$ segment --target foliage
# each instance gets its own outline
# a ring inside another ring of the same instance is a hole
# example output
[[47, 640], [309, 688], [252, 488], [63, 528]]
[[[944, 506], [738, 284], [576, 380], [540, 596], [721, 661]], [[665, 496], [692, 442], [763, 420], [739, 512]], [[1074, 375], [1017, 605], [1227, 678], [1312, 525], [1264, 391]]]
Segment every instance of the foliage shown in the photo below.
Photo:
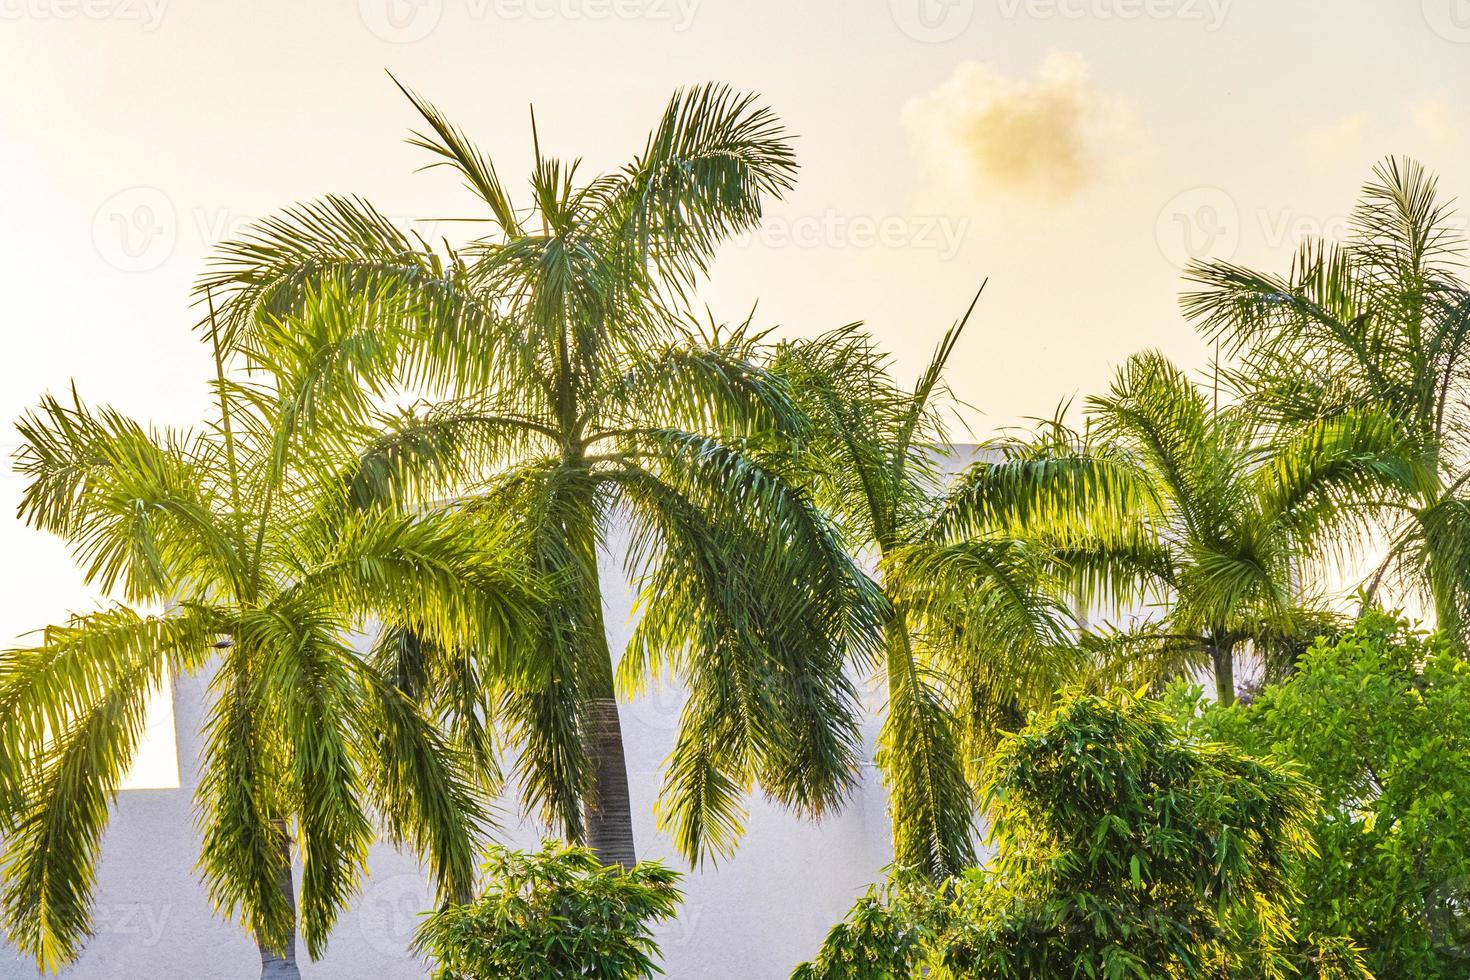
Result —
[[[45, 968], [56, 970], [76, 956], [89, 931], [96, 858], [111, 803], [139, 745], [149, 692], [176, 676], [205, 672], [211, 676], [197, 808], [203, 846], [199, 868], [216, 908], [237, 918], [271, 953], [290, 957], [298, 920], [310, 954], [322, 953], [334, 921], [357, 890], [376, 831], [424, 856], [443, 899], [468, 894], [486, 821], [469, 759], [445, 738], [432, 711], [404, 696], [392, 676], [351, 644], [373, 622], [412, 631], [439, 645], [478, 650], [481, 663], [518, 676], [514, 639], [536, 617], [540, 588], [506, 525], [489, 515], [456, 510], [424, 515], [356, 501], [356, 450], [371, 441], [361, 402], [333, 393], [369, 393], [382, 378], [364, 370], [362, 353], [383, 341], [361, 327], [361, 311], [344, 295], [315, 292], [301, 314], [260, 325], [279, 343], [239, 354], [252, 373], [231, 372], [217, 359], [218, 414], [202, 432], [155, 429], [79, 399], [48, 397], [21, 421], [17, 467], [26, 480], [20, 515], [69, 543], [88, 583], [128, 601], [46, 629], [38, 644], [0, 655], [0, 782], [12, 803], [4, 862], [3, 912], [11, 939]], [[302, 869], [299, 897], [292, 890], [293, 841]]]
[[1302, 570], [1353, 528], [1354, 508], [1373, 495], [1377, 478], [1397, 446], [1393, 422], [1371, 411], [1346, 412], [1304, 427], [1288, 440], [1270, 443], [1255, 416], [1245, 406], [1214, 406], [1183, 371], [1152, 351], [1130, 357], [1106, 394], [1089, 399], [1090, 432], [1116, 459], [1118, 484], [1134, 484], [1133, 497], [1141, 503], [1134, 521], [1083, 528], [1067, 553], [1076, 571], [1111, 609], [1136, 614], [1143, 603], [1162, 603], [1163, 615], [1125, 627], [1110, 625], [1094, 631], [1089, 641], [1127, 680], [1152, 682], [1207, 667], [1215, 672], [1219, 701], [1233, 700], [1235, 659], [1248, 649], [1265, 665], [1268, 677], [1280, 677], [1317, 635], [1335, 630], [1334, 618]]
[[552, 980], [574, 977], [601, 980], [633, 980], [663, 973], [657, 965], [658, 949], [649, 926], [674, 916], [683, 897], [677, 887], [681, 875], [655, 862], [643, 862], [630, 869], [604, 865], [591, 850], [546, 841], [541, 852], [531, 854], [494, 847], [485, 866], [486, 891], [472, 903], [446, 906], [428, 917], [415, 935], [415, 949], [435, 962], [434, 980], [490, 980], [505, 977]]
[[874, 886], [857, 901], [845, 920], [832, 928], [814, 960], [798, 965], [791, 980], [894, 980], [918, 975], [938, 939], [938, 924], [943, 921], [944, 907], [932, 883], [915, 883], [903, 876], [880, 887]]
[[990, 877], [962, 893], [960, 901], [976, 911], [945, 946], [946, 967], [991, 976], [1089, 975], [1106, 977], [1188, 975], [1233, 953], [1232, 933], [1249, 922], [1266, 957], [1291, 930], [1287, 863], [1311, 845], [1305, 827], [1311, 804], [1310, 788], [1293, 772], [1223, 747], [1184, 739], [1159, 703], [1124, 695], [1105, 698], [1085, 695], [1074, 698], [1059, 713], [1007, 740], [992, 765], [989, 791], [990, 841], [997, 850]]
[[1075, 619], [1053, 593], [1055, 559], [1033, 536], [1038, 523], [1051, 529], [1066, 519], [1078, 521], [1110, 498], [1097, 460], [1068, 446], [1030, 453], [984, 446], [979, 458], [946, 488], [945, 466], [957, 462], [945, 452], [943, 372], [968, 315], [948, 333], [912, 390], [893, 381], [888, 360], [856, 325], [780, 346], [771, 368], [790, 384], [795, 403], [813, 419], [812, 431], [789, 443], [787, 464], [843, 528], [848, 548], [877, 555], [880, 580], [893, 607], [881, 664], [888, 695], [876, 758], [889, 793], [896, 866], [940, 881], [974, 862], [972, 774], [1002, 725], [1023, 717], [1027, 709], [1047, 706], [1060, 684], [1076, 679], [1080, 658], [1074, 641]]
[[[364, 493], [429, 506], [453, 498], [471, 510], [511, 515], [553, 593], [546, 617], [525, 635], [526, 655], [545, 682], [536, 689], [509, 687], [490, 675], [463, 676], [454, 650], [408, 641], [390, 651], [422, 691], [455, 691], [450, 708], [462, 729], [496, 726], [509, 731], [524, 799], [567, 839], [591, 842], [606, 859], [633, 864], [632, 825], [613, 682], [632, 693], [671, 674], [691, 691], [661, 793], [660, 822], [690, 859], [731, 854], [742, 832], [744, 796], [756, 785], [793, 811], [817, 815], [843, 802], [857, 766], [856, 692], [843, 670], [848, 656], [870, 657], [881, 631], [884, 601], [808, 496], [781, 478], [752, 441], [794, 434], [805, 424], [783, 384], [762, 367], [761, 338], [747, 329], [699, 331], [684, 322], [685, 296], [723, 239], [757, 224], [766, 201], [790, 188], [796, 170], [789, 137], [773, 113], [748, 96], [712, 85], [677, 92], [640, 153], [620, 170], [583, 180], [577, 164], [545, 156], [536, 133], [530, 210], [514, 205], [490, 158], [427, 101], [408, 95], [427, 125], [412, 141], [462, 178], [478, 201], [481, 236], [459, 251], [438, 251], [394, 226], [360, 199], [335, 198], [286, 211], [224, 248], [204, 286], [220, 290], [231, 343], [247, 342], [272, 311], [295, 309], [320, 283], [333, 283], [360, 304], [377, 335], [394, 340], [379, 362], [439, 400], [379, 419], [384, 433], [364, 464]], [[631, 532], [627, 563], [641, 591], [638, 627], [620, 664], [614, 665], [605, 634], [597, 551], [617, 520]]]
[[1382, 489], [1373, 512], [1390, 543], [1372, 587], [1389, 575], [1429, 593], [1440, 629], [1460, 640], [1470, 619], [1470, 506], [1464, 492], [1470, 461], [1470, 409], [1465, 396], [1470, 369], [1470, 286], [1462, 275], [1460, 221], [1432, 175], [1413, 160], [1390, 158], [1376, 167], [1352, 216], [1347, 242], [1305, 241], [1284, 278], [1221, 261], [1196, 264], [1188, 274], [1196, 288], [1182, 297], [1183, 310], [1210, 337], [1222, 341], [1240, 363], [1232, 379], [1253, 415], [1284, 439], [1327, 421], [1370, 409], [1393, 420], [1398, 434], [1395, 465], [1380, 472]]
[[[1457, 269], [1453, 214], [1417, 163], [1388, 160], [1365, 188], [1348, 243], [1307, 242], [1285, 278], [1221, 262], [1194, 265], [1183, 309], [1234, 358], [1224, 407], [1160, 353], [1133, 355], [1074, 431], [1058, 417], [1027, 437], [990, 440], [954, 480], [945, 477], [944, 378], [963, 320], [910, 388], [858, 326], [774, 347], [750, 325], [699, 325], [689, 299], [723, 241], [753, 228], [796, 179], [790, 134], [756, 97], [709, 85], [677, 92], [640, 150], [621, 168], [589, 178], [543, 151], [534, 118], [530, 207], [515, 205], [492, 160], [431, 104], [404, 90], [425, 125], [410, 141], [468, 186], [483, 234], [457, 249], [399, 228], [361, 198], [329, 197], [264, 220], [221, 250], [199, 285], [215, 360], [218, 413], [201, 432], [151, 428], [80, 399], [49, 397], [20, 421], [21, 519], [69, 543], [88, 583], [123, 602], [47, 629], [36, 644], [0, 654], [0, 798], [6, 823], [0, 910], [13, 940], [45, 969], [60, 969], [81, 950], [107, 812], [140, 741], [148, 692], [176, 675], [211, 675], [199, 809], [202, 873], [215, 906], [254, 933], [264, 954], [287, 955], [299, 929], [315, 957], [359, 885], [376, 830], [425, 857], [443, 905], [419, 935], [443, 976], [646, 977], [657, 971], [650, 925], [675, 913], [677, 875], [636, 861], [616, 698], [671, 679], [689, 690], [659, 799], [660, 826], [692, 862], [734, 853], [755, 787], [794, 812], [817, 817], [846, 801], [861, 747], [853, 666], [888, 683], [877, 757], [891, 800], [896, 873], [835, 928], [800, 980], [1050, 976], [1447, 977], [1464, 973], [1470, 897], [1470, 668], [1462, 658], [1470, 622], [1470, 290]], [[1316, 640], [1340, 627], [1311, 575], [1321, 561], [1386, 528], [1391, 546], [1368, 591], [1397, 574], [1432, 596], [1441, 639], [1372, 611], [1341, 641]], [[489, 795], [499, 791], [503, 732], [527, 803], [577, 847], [495, 853], [488, 894], [468, 905]], [[615, 659], [604, 626], [600, 553], [615, 527], [626, 528], [639, 614], [629, 646]], [[1136, 695], [1056, 694], [1066, 684], [1148, 683], [1213, 668], [1219, 707], [1176, 686], [1171, 707]], [[1236, 658], [1255, 656], [1272, 684], [1252, 705], [1232, 707]], [[973, 870], [976, 797], [983, 799], [995, 859]], [[378, 625], [367, 654], [350, 640]], [[1084, 631], [1094, 608], [1113, 619]], [[872, 577], [851, 556], [876, 555]]]
[[[1042, 976], [1079, 977], [1366, 977], [1351, 942], [1303, 934], [1297, 922], [1289, 869], [1310, 847], [1311, 787], [1287, 765], [1250, 758], [1236, 750], [1186, 736], [1160, 703], [1126, 695], [1080, 695], [1006, 740], [990, 765], [987, 792], [994, 860], [937, 890], [930, 900], [864, 901], [847, 925], [835, 930], [817, 960], [797, 970], [803, 980], [851, 977], [1025, 978]], [[851, 963], [883, 964], [870, 973], [842, 972]]]
[[1250, 706], [1204, 711], [1198, 727], [1247, 751], [1292, 760], [1320, 788], [1324, 806], [1313, 826], [1316, 855], [1297, 864], [1292, 879], [1302, 898], [1300, 915], [1307, 929], [1352, 934], [1368, 947], [1367, 960], [1381, 977], [1447, 978], [1464, 976], [1470, 962], [1470, 766], [1470, 667], [1443, 638], [1412, 631], [1404, 620], [1370, 609], [1347, 636], [1313, 646], [1290, 681], [1267, 688]]

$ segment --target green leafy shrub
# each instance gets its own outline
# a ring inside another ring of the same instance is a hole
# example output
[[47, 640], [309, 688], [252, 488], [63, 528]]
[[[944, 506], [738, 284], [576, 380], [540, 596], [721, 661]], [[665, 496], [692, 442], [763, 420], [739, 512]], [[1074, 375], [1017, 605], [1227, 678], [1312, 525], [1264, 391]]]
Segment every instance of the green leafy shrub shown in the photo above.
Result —
[[662, 974], [650, 925], [673, 917], [683, 897], [677, 886], [681, 875], [655, 862], [643, 862], [628, 870], [602, 864], [591, 850], [548, 841], [541, 852], [531, 853], [495, 848], [485, 868], [487, 886], [483, 895], [471, 904], [449, 906], [429, 916], [416, 935], [415, 948], [435, 963], [434, 980], [488, 980], [511, 977], [521, 980], [561, 980], [572, 977], [599, 980], [632, 980]]
[[1400, 618], [1369, 610], [1351, 632], [1336, 642], [1319, 642], [1304, 655], [1292, 679], [1266, 688], [1252, 704], [1230, 708], [1202, 707], [1198, 724], [1203, 733], [1232, 743], [1253, 754], [1271, 754], [1293, 761], [1321, 791], [1323, 808], [1312, 826], [1316, 853], [1296, 864], [1292, 884], [1301, 896], [1300, 916], [1306, 929], [1355, 935], [1367, 948], [1367, 962], [1383, 978], [1462, 978], [1470, 975], [1470, 787], [1470, 666], [1443, 640], [1413, 630]]
[[928, 881], [917, 879], [911, 882], [893, 880], [883, 887], [874, 886], [856, 903], [846, 918], [829, 932], [816, 958], [797, 967], [791, 980], [891, 980], [912, 975], [929, 956], [945, 914], [943, 903]]
[[938, 980], [1053, 977], [1313, 977], [1338, 980], [1368, 976], [1356, 946], [1334, 934], [1321, 939], [1301, 931], [1291, 885], [1292, 864], [1310, 851], [1313, 790], [1290, 766], [1254, 759], [1234, 748], [1190, 737], [1160, 703], [1128, 695], [1070, 697], [1058, 712], [1007, 738], [988, 766], [987, 801], [993, 861], [923, 896], [900, 884], [864, 897], [845, 923], [833, 930], [815, 960], [798, 968], [793, 980], [873, 980], [925, 976]]

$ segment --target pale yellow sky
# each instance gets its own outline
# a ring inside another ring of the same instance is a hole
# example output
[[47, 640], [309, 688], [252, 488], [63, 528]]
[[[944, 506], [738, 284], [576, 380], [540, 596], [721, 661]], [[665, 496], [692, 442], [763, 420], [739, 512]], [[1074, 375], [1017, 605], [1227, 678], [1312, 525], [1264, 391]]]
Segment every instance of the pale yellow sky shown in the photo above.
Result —
[[[472, 204], [443, 173], [413, 174], [423, 155], [400, 142], [412, 113], [383, 75], [385, 67], [432, 98], [495, 155], [512, 190], [529, 159], [528, 103], [535, 102], [544, 149], [608, 168], [634, 152], [674, 86], [713, 79], [761, 93], [800, 137], [801, 184], [759, 233], [729, 247], [704, 295], [718, 317], [737, 318], [758, 298], [760, 319], [799, 334], [865, 319], [911, 373], [985, 276], [991, 284], [951, 370], [955, 390], [978, 410], [977, 435], [1099, 387], [1129, 351], [1153, 345], [1188, 363], [1203, 363], [1203, 347], [1176, 312], [1179, 265], [1204, 253], [1282, 269], [1301, 234], [1337, 233], [1372, 162], [1386, 153], [1413, 153], [1440, 173], [1449, 192], [1470, 191], [1470, 145], [1451, 100], [1470, 89], [1470, 0], [735, 0], [0, 0], [0, 276], [4, 276], [6, 356], [0, 360], [0, 416], [7, 420], [73, 378], [88, 397], [155, 420], [191, 423], [205, 411], [207, 359], [189, 331], [188, 288], [212, 242], [285, 205], [331, 192], [358, 192], [403, 219], [467, 215]], [[63, 549], [13, 522], [0, 516], [0, 546], [8, 557], [0, 634], [8, 638], [90, 604]], [[20, 487], [7, 473], [0, 505], [12, 508]]]

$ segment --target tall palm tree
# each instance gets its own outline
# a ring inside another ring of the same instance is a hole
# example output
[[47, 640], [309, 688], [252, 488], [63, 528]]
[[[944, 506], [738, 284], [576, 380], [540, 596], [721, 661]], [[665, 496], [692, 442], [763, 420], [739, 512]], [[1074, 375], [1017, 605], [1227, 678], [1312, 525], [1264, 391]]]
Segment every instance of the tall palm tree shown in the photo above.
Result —
[[1044, 526], [1053, 534], [1097, 516], [1122, 498], [1112, 492], [1107, 463], [1075, 451], [1074, 447], [987, 444], [956, 481], [947, 481], [944, 470], [954, 463], [943, 426], [944, 370], [969, 314], [943, 338], [928, 367], [911, 390], [892, 380], [888, 359], [855, 324], [808, 341], [785, 343], [774, 358], [773, 370], [790, 381], [795, 399], [815, 421], [813, 433], [795, 443], [790, 466], [815, 488], [818, 501], [839, 519], [851, 548], [872, 553], [891, 608], [879, 669], [888, 693], [876, 757], [889, 795], [896, 866], [940, 881], [976, 863], [971, 831], [975, 805], [971, 780], [999, 726], [1023, 720], [1027, 709], [1045, 706], [1058, 687], [1077, 678], [1085, 663], [1075, 642], [1078, 623], [1058, 595], [1059, 567], [1052, 549], [1034, 534]]
[[[506, 689], [487, 676], [462, 684], [432, 647], [408, 642], [404, 674], [421, 677], [423, 690], [455, 689], [465, 713], [510, 729], [524, 798], [570, 840], [587, 843], [608, 863], [635, 863], [632, 816], [616, 696], [618, 674], [626, 691], [671, 672], [690, 689], [661, 797], [660, 820], [690, 858], [730, 854], [741, 831], [743, 797], [753, 784], [797, 812], [818, 814], [843, 800], [856, 764], [855, 695], [843, 662], [877, 643], [882, 600], [814, 505], [768, 466], [749, 440], [798, 430], [804, 423], [782, 384], [759, 366], [758, 338], [743, 329], [704, 336], [684, 325], [684, 299], [724, 239], [759, 222], [765, 200], [789, 188], [796, 168], [787, 137], [774, 115], [751, 97], [710, 85], [676, 93], [640, 154], [620, 170], [579, 182], [578, 165], [543, 156], [537, 137], [529, 210], [514, 207], [490, 159], [427, 102], [405, 91], [428, 126], [412, 140], [461, 176], [477, 199], [486, 234], [459, 250], [437, 250], [400, 231], [360, 199], [333, 198], [285, 212], [225, 249], [205, 286], [222, 292], [230, 340], [252, 337], [261, 318], [298, 305], [319, 282], [334, 282], [366, 303], [382, 336], [400, 338], [415, 357], [399, 374], [441, 399], [392, 420], [369, 465], [380, 493], [424, 503], [448, 496], [515, 517], [553, 591], [550, 613], [526, 641], [545, 682], [538, 690]], [[605, 635], [598, 550], [618, 519], [632, 527], [631, 571], [641, 584], [640, 621], [619, 667]]]
[[1250, 651], [1262, 660], [1270, 678], [1289, 670], [1300, 648], [1332, 621], [1310, 571], [1313, 563], [1353, 531], [1363, 504], [1375, 495], [1378, 481], [1395, 473], [1396, 426], [1373, 411], [1344, 412], [1279, 440], [1268, 440], [1248, 406], [1218, 406], [1163, 355], [1149, 351], [1128, 359], [1106, 394], [1088, 399], [1090, 438], [1116, 460], [1115, 478], [1141, 504], [1132, 523], [1079, 535], [1069, 548], [1066, 561], [1076, 574], [1089, 574], [1100, 587], [1092, 591], [1116, 612], [1158, 602], [1164, 614], [1146, 623], [1093, 631], [1093, 645], [1126, 667], [1152, 676], [1204, 669], [1212, 670], [1220, 703], [1234, 701], [1236, 659]]
[[[443, 899], [463, 899], [472, 889], [486, 818], [471, 763], [426, 711], [350, 642], [373, 621], [410, 630], [448, 648], [477, 647], [513, 674], [514, 639], [537, 615], [535, 580], [504, 524], [467, 511], [409, 514], [388, 506], [359, 506], [364, 395], [385, 380], [372, 372], [369, 354], [380, 338], [362, 332], [363, 310], [344, 294], [318, 294], [295, 316], [258, 323], [259, 345], [241, 349], [251, 373], [240, 377], [216, 348], [218, 414], [202, 432], [149, 428], [113, 410], [89, 407], [77, 396], [45, 399], [21, 420], [17, 467], [27, 481], [19, 512], [25, 521], [68, 541], [89, 583], [125, 601], [47, 629], [37, 645], [0, 654], [0, 787], [8, 804], [2, 907], [10, 938], [44, 969], [59, 969], [77, 955], [88, 936], [96, 859], [111, 804], [139, 746], [149, 692], [183, 674], [212, 673], [197, 805], [203, 840], [199, 868], [217, 910], [237, 919], [259, 942], [263, 977], [294, 977], [297, 926], [313, 959], [325, 949], [331, 928], [361, 882], [369, 845], [379, 829], [424, 857]], [[299, 893], [293, 883], [293, 859], [302, 867]]]
[[1188, 274], [1198, 288], [1182, 296], [1183, 309], [1209, 337], [1222, 340], [1241, 363], [1234, 379], [1259, 416], [1286, 432], [1369, 405], [1393, 417], [1401, 427], [1403, 472], [1386, 487], [1380, 512], [1386, 519], [1390, 547], [1371, 587], [1391, 572], [1427, 591], [1439, 624], [1448, 634], [1464, 638], [1470, 618], [1470, 424], [1465, 394], [1470, 375], [1470, 289], [1458, 265], [1462, 243], [1454, 211], [1439, 193], [1436, 179], [1415, 161], [1390, 158], [1376, 167], [1354, 212], [1348, 241], [1305, 241], [1285, 278], [1220, 261], [1196, 264]]

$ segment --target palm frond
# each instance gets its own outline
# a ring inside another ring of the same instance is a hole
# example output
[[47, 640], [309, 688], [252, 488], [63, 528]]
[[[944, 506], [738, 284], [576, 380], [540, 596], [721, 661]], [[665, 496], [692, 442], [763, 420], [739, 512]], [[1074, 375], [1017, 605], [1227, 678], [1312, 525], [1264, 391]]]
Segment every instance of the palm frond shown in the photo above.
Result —
[[143, 735], [149, 694], [176, 671], [197, 668], [213, 637], [213, 615], [199, 610], [162, 618], [144, 617], [121, 607], [50, 629], [39, 647], [7, 651], [0, 661], [0, 772], [7, 801], [8, 828], [0, 898], [10, 939], [45, 970], [60, 970], [79, 954], [91, 928], [91, 898], [100, 843], [116, 795]]
[[354, 665], [365, 701], [362, 724], [351, 731], [356, 755], [371, 762], [366, 766], [366, 792], [383, 821], [389, 840], [424, 856], [441, 902], [463, 903], [473, 896], [477, 866], [490, 816], [477, 791], [478, 776], [486, 767], [469, 748], [454, 745], [419, 703], [366, 665]]
[[[926, 654], [928, 668], [943, 681], [953, 704], [976, 706], [976, 693], [984, 692], [984, 701], [1014, 702], [1021, 711], [1047, 705], [1056, 692], [1079, 677], [1084, 663], [1075, 639], [1078, 623], [1075, 615], [1051, 592], [1045, 549], [1021, 540], [974, 539], [942, 544], [919, 543], [894, 551], [885, 558], [890, 594], [911, 619], [919, 646]], [[969, 759], [976, 762], [998, 733], [978, 726], [982, 722], [971, 713], [964, 734]]]
[[[727, 744], [715, 760], [684, 739], [666, 779], [665, 821], [678, 827], [693, 859], [703, 856], [697, 832], [739, 818], [733, 811], [703, 816], [692, 809], [728, 799], [728, 793], [710, 793], [711, 779], [733, 786], [755, 779], [772, 797], [801, 812], [820, 813], [842, 800], [850, 783], [856, 742], [855, 695], [842, 669], [849, 652], [861, 656], [880, 621], [881, 597], [844, 555], [815, 512], [756, 466], [707, 441], [702, 451], [716, 458], [678, 466], [665, 455], [662, 477], [644, 471], [622, 472], [615, 478], [628, 505], [633, 537], [629, 560], [643, 584], [642, 614], [621, 669], [625, 689], [637, 690], [648, 678], [667, 671], [685, 680], [693, 694], [686, 720], [720, 725]], [[718, 851], [730, 846], [734, 838], [724, 832], [710, 844]], [[716, 720], [732, 713], [739, 723]]]
[[633, 245], [638, 255], [676, 283], [685, 284], [704, 271], [717, 246], [729, 236], [758, 226], [766, 198], [779, 198], [793, 186], [797, 166], [787, 132], [770, 109], [758, 104], [754, 95], [737, 93], [725, 86], [710, 84], [677, 91], [642, 151], [617, 180], [601, 190], [603, 219], [613, 235]]
[[[793, 403], [784, 383], [749, 357], [744, 336], [739, 334], [703, 343], [690, 336], [653, 350], [632, 352], [630, 365], [611, 383], [590, 411], [610, 433], [626, 428], [663, 427], [716, 434], [729, 438], [760, 436], [789, 437], [801, 431], [806, 420]], [[606, 436], [593, 432], [592, 441]]]
[[540, 614], [542, 594], [514, 536], [518, 533], [504, 521], [493, 522], [483, 515], [453, 511], [411, 515], [375, 510], [305, 524], [295, 529], [302, 556], [314, 560], [283, 595], [286, 602], [306, 602], [338, 610], [348, 625], [365, 624], [370, 617], [382, 616], [445, 649], [472, 649], [507, 676], [527, 669], [522, 639]]
[[414, 132], [408, 142], [441, 158], [429, 167], [446, 166], [459, 172], [468, 186], [489, 208], [501, 231], [509, 238], [523, 233], [517, 214], [501, 184], [492, 162], [488, 156], [476, 148], [464, 133], [447, 120], [432, 104], [407, 88], [390, 74], [390, 78], [429, 125], [432, 133]]
[[888, 664], [889, 694], [875, 758], [889, 794], [894, 838], [894, 865], [905, 874], [916, 874], [932, 880], [943, 880], [976, 863], [972, 836], [975, 806], [974, 794], [967, 779], [958, 723], [938, 692], [943, 680], [928, 676], [918, 660], [905, 627], [891, 630]]
[[289, 789], [290, 767], [279, 711], [259, 674], [259, 652], [235, 641], [210, 684], [211, 705], [204, 725], [205, 745], [201, 778], [196, 794], [202, 843], [199, 868], [215, 911], [238, 920], [258, 941], [279, 954], [295, 943], [296, 919], [291, 893], [291, 840], [287, 817], [292, 811]]
[[300, 920], [302, 936], [312, 959], [320, 958], [337, 917], [360, 888], [374, 831], [364, 804], [361, 778], [343, 720], [361, 716], [361, 692], [352, 671], [356, 653], [339, 639], [347, 624], [325, 617], [321, 612], [277, 606], [242, 616], [235, 638], [237, 644], [260, 652], [259, 676], [279, 714], [287, 768], [285, 788], [296, 818], [296, 834], [301, 856]]
[[73, 391], [70, 405], [50, 395], [17, 423], [23, 443], [15, 454], [17, 470], [27, 481], [18, 510], [21, 520], [70, 542], [87, 582], [107, 593], [119, 585], [130, 602], [167, 599], [171, 583], [205, 581], [239, 574], [241, 557], [224, 524], [228, 516], [215, 491], [210, 467], [221, 463], [195, 438], [183, 433], [151, 431], [111, 409], [92, 410]]

